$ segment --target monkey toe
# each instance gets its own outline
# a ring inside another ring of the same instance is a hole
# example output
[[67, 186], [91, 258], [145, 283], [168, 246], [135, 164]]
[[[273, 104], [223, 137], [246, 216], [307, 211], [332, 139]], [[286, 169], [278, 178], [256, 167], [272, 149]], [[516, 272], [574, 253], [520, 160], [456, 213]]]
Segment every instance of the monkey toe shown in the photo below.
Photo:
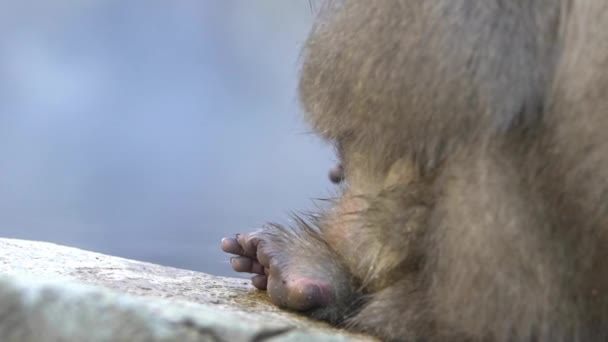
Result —
[[252, 283], [253, 286], [260, 290], [267, 290], [268, 278], [268, 276], [266, 275], [256, 275], [251, 279]]
[[221, 241], [221, 247], [223, 251], [229, 253], [254, 259], [258, 258], [257, 257], [257, 252], [259, 241], [258, 237], [253, 233], [246, 234], [236, 234], [236, 237], [232, 238], [223, 238]]
[[273, 277], [271, 276], [268, 281], [267, 288], [270, 297], [275, 304], [279, 306], [298, 311], [308, 311], [323, 307], [331, 304], [332, 298], [332, 287], [329, 283], [325, 283], [321, 281], [304, 278], [289, 280], [284, 280], [279, 277]]
[[225, 252], [238, 255], [244, 255], [244, 251], [235, 238], [230, 238], [226, 237], [221, 240], [221, 249]]
[[258, 262], [248, 257], [239, 256], [230, 258], [230, 263], [234, 271], [239, 272], [256, 273], [254, 274], [264, 275], [264, 267]]

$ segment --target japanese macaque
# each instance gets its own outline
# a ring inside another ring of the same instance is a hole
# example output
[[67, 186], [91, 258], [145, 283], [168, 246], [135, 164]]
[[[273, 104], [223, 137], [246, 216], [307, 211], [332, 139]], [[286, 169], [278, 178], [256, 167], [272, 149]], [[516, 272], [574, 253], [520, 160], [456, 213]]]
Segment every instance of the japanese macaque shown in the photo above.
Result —
[[310, 217], [295, 217], [293, 226], [270, 224], [259, 230], [222, 240], [222, 250], [237, 255], [230, 261], [235, 271], [254, 273], [253, 286], [268, 291], [271, 300], [279, 306], [389, 340], [428, 341], [608, 341], [608, 2], [601, 0], [415, 0], [327, 1], [305, 45], [299, 90], [307, 120], [320, 136], [336, 145], [340, 164], [329, 176], [340, 185], [340, 194], [325, 211]]

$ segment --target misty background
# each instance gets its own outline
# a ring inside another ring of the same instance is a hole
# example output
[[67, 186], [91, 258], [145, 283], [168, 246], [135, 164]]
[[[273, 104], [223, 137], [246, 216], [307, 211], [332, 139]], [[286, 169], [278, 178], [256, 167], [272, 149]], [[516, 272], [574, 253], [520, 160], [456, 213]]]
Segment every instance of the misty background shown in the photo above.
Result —
[[334, 160], [332, 149], [310, 133], [301, 118], [296, 92], [300, 49], [312, 24], [314, 13], [309, 0], [86, 0], [0, 0], [0, 236], [53, 242], [108, 254], [222, 275], [235, 275], [219, 247], [221, 237], [256, 228], [267, 221], [287, 222], [289, 212], [314, 208], [313, 198], [328, 196], [333, 188], [326, 175]]

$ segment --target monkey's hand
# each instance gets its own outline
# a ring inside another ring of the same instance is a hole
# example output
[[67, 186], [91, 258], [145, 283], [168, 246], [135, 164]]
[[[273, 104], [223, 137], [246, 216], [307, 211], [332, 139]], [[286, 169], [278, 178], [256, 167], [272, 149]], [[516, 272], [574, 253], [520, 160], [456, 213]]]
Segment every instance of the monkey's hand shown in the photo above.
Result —
[[233, 238], [224, 238], [221, 244], [223, 251], [237, 255], [231, 259], [231, 266], [235, 271], [253, 273], [252, 285], [261, 290], [267, 290], [273, 303], [284, 308], [308, 313], [315, 318], [337, 322], [345, 316], [346, 310], [350, 308], [355, 295], [353, 281], [335, 254], [323, 240], [319, 232], [300, 219], [296, 218], [297, 228], [288, 228], [277, 225], [270, 225], [260, 230], [245, 234], [238, 234]]

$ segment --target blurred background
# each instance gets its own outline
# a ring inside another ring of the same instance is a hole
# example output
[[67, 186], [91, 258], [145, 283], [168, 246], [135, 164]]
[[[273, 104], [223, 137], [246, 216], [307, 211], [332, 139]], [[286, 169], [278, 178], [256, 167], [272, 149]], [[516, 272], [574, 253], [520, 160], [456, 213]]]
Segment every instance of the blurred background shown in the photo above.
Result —
[[114, 255], [222, 275], [235, 275], [219, 247], [221, 237], [256, 228], [267, 221], [287, 222], [289, 211], [314, 208], [313, 199], [331, 194], [332, 186], [325, 175], [334, 162], [333, 150], [310, 133], [301, 119], [296, 91], [300, 49], [312, 24], [316, 5], [309, 0], [132, 0], [25, 0], [0, 2], [0, 237], [48, 241]]

